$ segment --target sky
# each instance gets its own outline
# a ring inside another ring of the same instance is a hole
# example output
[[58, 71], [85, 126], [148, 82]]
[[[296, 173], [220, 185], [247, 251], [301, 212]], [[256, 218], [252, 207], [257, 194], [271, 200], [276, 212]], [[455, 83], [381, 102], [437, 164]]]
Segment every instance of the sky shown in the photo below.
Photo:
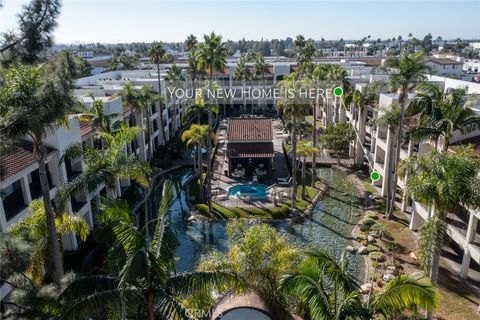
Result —
[[[193, 1], [139, 0], [64, 0], [58, 26], [55, 32], [55, 42], [60, 43], [86, 43], [97, 42], [110, 43], [168, 41], [183, 41], [190, 33], [200, 37], [206, 33], [214, 32], [222, 34], [225, 39], [238, 40], [243, 38], [253, 40], [293, 37], [299, 34], [316, 39], [358, 39], [371, 34], [372, 39], [396, 37], [401, 34], [405, 40], [410, 33], [419, 38], [423, 38], [427, 33], [431, 33], [435, 40], [440, 35], [445, 39], [464, 38], [480, 38], [480, 26], [478, 21], [480, 10], [480, 0], [461, 1], [444, 1], [440, 0], [420, 1], [376, 0], [365, 1], [281, 0], [242, 0]], [[0, 8], [0, 32], [15, 30], [17, 23], [16, 15], [27, 1], [13, 0], [3, 0], [3, 8]]]

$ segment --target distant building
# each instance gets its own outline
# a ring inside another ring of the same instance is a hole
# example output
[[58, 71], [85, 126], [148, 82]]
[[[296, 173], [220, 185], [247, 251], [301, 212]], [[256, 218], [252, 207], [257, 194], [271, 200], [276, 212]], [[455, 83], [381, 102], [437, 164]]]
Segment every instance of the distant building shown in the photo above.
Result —
[[473, 43], [469, 43], [469, 47], [473, 49], [473, 50], [480, 51], [480, 42], [475, 42]]
[[429, 58], [426, 63], [432, 70], [435, 75], [448, 76], [448, 75], [459, 76], [462, 74], [462, 70], [463, 62], [451, 59], [443, 58]]
[[478, 59], [475, 59], [471, 60], [466, 60], [463, 66], [463, 71], [470, 73], [480, 73], [480, 60]]
[[79, 51], [78, 50], [77, 55], [80, 57], [88, 59], [89, 58], [93, 58], [94, 56], [93, 51]]

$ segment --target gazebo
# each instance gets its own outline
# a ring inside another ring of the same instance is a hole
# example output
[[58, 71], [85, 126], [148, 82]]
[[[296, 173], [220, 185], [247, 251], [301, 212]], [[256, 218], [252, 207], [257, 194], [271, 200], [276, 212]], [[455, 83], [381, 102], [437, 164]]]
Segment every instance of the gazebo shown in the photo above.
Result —
[[272, 169], [272, 160], [274, 155], [272, 118], [228, 118], [227, 148], [226, 159], [228, 163], [228, 170], [230, 174], [236, 169], [243, 169], [252, 170], [259, 169], [268, 172]]

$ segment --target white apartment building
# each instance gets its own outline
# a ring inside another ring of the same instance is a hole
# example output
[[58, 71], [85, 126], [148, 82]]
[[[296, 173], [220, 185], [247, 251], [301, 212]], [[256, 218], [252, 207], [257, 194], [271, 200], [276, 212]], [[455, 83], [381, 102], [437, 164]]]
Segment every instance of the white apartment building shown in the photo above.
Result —
[[463, 69], [464, 72], [472, 73], [476, 73], [476, 74], [480, 73], [480, 59], [470, 59], [472, 60], [467, 60], [464, 62]]
[[[345, 111], [346, 121], [350, 121], [354, 126], [357, 133], [355, 140], [351, 147], [351, 154], [357, 164], [367, 163], [370, 169], [378, 171], [383, 178], [373, 184], [377, 186], [382, 196], [387, 194], [386, 184], [392, 173], [392, 157], [396, 155], [390, 151], [397, 144], [392, 131], [387, 127], [379, 125], [371, 126], [369, 121], [378, 112], [394, 103], [398, 103], [398, 94], [390, 93], [380, 93], [379, 108], [367, 107], [363, 113], [351, 108]], [[460, 274], [462, 278], [467, 278], [472, 258], [478, 265], [480, 261], [480, 229], [478, 225], [479, 211], [469, 210], [468, 214], [462, 213], [448, 215], [448, 232], [453, 241], [463, 252], [463, 260], [461, 265]], [[410, 230], [418, 230], [423, 222], [431, 217], [432, 212], [418, 201], [411, 202], [404, 198], [399, 205], [402, 210], [410, 214]], [[468, 94], [480, 94], [480, 84], [437, 76], [429, 76], [428, 81], [434, 82], [442, 86], [446, 90], [453, 88], [465, 88]], [[428, 143], [415, 144], [411, 142], [406, 146], [402, 147], [400, 155], [402, 160], [415, 153], [420, 155], [432, 150], [433, 146]], [[451, 144], [473, 143], [477, 145], [477, 149], [480, 150], [480, 130], [463, 135], [459, 132], [454, 133]], [[336, 105], [332, 103], [330, 112], [323, 111], [322, 115], [329, 114], [333, 115], [330, 121], [335, 122], [335, 118], [342, 120], [342, 118], [334, 115], [341, 112]], [[405, 185], [405, 181], [398, 179], [398, 186], [399, 192]], [[357, 90], [363, 90], [367, 83], [355, 85]], [[480, 100], [478, 105], [473, 109], [480, 115]], [[409, 93], [408, 100], [414, 98], [415, 93]]]
[[451, 59], [445, 58], [429, 58], [426, 63], [432, 70], [433, 74], [443, 76], [452, 76], [457, 77], [461, 75], [462, 73], [463, 62], [458, 60]]

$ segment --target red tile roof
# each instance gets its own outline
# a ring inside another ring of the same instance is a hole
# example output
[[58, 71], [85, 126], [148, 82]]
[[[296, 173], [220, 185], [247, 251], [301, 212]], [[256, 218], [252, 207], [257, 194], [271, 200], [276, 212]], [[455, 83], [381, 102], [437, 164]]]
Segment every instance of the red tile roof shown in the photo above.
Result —
[[273, 157], [274, 153], [274, 148], [272, 142], [263, 142], [259, 143], [228, 143], [227, 148], [227, 154], [229, 158], [269, 158]]
[[95, 131], [95, 129], [90, 121], [80, 121], [80, 132], [82, 137], [91, 133]]
[[429, 62], [434, 63], [440, 65], [463, 65], [463, 62], [461, 62], [454, 60], [446, 58], [432, 58], [428, 59]]
[[271, 118], [230, 118], [228, 122], [228, 131], [227, 140], [273, 140], [272, 122]]
[[[2, 152], [0, 155], [0, 180], [5, 180], [10, 177], [20, 172], [36, 162], [35, 157], [33, 153], [33, 143], [26, 141], [22, 140], [12, 147], [12, 149], [4, 153]], [[57, 150], [51, 147], [47, 147], [47, 154], [49, 155], [54, 154]]]

